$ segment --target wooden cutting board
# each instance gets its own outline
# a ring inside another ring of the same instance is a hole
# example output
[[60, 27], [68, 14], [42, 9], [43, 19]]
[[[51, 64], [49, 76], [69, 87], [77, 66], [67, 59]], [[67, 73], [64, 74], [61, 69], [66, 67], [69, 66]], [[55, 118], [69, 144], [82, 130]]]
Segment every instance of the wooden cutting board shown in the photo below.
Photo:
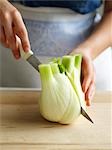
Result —
[[38, 101], [40, 93], [39, 91], [13, 90], [0, 90], [0, 150], [111, 150], [112, 148], [112, 92], [96, 92], [92, 105], [86, 109], [88, 113], [94, 121], [93, 125], [82, 116], [79, 117], [77, 121], [70, 125], [61, 125], [57, 123], [52, 123], [47, 121], [42, 118], [39, 112], [38, 105]]

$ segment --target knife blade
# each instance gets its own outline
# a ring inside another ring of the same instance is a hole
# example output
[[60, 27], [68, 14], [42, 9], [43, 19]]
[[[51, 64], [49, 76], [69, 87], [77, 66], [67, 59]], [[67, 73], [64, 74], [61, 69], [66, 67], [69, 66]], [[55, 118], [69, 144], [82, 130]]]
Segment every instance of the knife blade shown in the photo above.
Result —
[[82, 107], [81, 105], [81, 114], [92, 123], [94, 123], [87, 113]]
[[34, 55], [31, 55], [30, 57], [26, 59], [39, 73], [39, 66], [41, 63], [39, 59]]
[[29, 62], [33, 67], [34, 68], [39, 72], [39, 66], [41, 63], [39, 59], [35, 56], [31, 50], [27, 51], [29, 52], [24, 52], [24, 51], [20, 42], [20, 40], [18, 37], [17, 39], [20, 44], [19, 47], [21, 57], [25, 60]]

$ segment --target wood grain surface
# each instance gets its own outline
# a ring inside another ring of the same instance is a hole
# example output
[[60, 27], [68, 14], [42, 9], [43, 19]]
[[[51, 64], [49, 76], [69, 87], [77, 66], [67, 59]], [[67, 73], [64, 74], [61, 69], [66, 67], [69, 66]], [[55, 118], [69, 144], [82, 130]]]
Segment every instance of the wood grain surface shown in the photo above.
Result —
[[94, 124], [92, 124], [82, 116], [78, 117], [77, 121], [70, 125], [61, 125], [57, 123], [53, 123], [49, 122], [42, 118], [39, 112], [38, 103], [40, 92], [36, 91], [8, 90], [1, 90], [0, 93], [0, 150], [111, 150], [112, 148], [112, 92], [96, 92], [92, 105], [86, 109], [88, 113], [94, 121]]

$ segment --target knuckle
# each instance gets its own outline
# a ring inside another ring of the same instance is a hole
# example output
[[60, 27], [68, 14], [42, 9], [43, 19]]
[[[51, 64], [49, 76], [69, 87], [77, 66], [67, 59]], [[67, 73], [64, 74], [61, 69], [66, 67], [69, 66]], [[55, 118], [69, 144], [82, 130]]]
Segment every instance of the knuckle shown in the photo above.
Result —
[[7, 39], [9, 42], [13, 42], [11, 44], [15, 43], [14, 42], [14, 38], [13, 35], [9, 35], [8, 37], [7, 35]]
[[18, 33], [19, 35], [24, 37], [25, 35], [25, 30], [23, 28], [19, 28]]
[[9, 44], [6, 43], [4, 44], [6, 48], [10, 48]]
[[19, 11], [15, 8], [14, 8], [11, 13], [12, 13], [13, 17], [15, 18], [19, 16], [20, 16], [20, 15]]
[[8, 38], [7, 36], [8, 43], [10, 48], [15, 48], [15, 43], [14, 38], [11, 34]]
[[11, 17], [10, 16], [9, 12], [6, 11], [3, 15], [4, 19], [7, 20]]
[[24, 47], [28, 47], [29, 46], [27, 41], [24, 41], [23, 45]]

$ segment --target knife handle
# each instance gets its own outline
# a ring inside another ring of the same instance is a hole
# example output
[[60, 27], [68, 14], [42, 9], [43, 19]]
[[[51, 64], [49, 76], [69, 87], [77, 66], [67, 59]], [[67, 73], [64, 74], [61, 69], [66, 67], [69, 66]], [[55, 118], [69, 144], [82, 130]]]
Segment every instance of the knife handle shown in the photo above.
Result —
[[19, 37], [17, 35], [16, 37], [19, 44], [20, 56], [25, 60], [27, 60], [32, 54], [33, 56], [33, 52], [30, 50], [27, 52], [24, 51]]

